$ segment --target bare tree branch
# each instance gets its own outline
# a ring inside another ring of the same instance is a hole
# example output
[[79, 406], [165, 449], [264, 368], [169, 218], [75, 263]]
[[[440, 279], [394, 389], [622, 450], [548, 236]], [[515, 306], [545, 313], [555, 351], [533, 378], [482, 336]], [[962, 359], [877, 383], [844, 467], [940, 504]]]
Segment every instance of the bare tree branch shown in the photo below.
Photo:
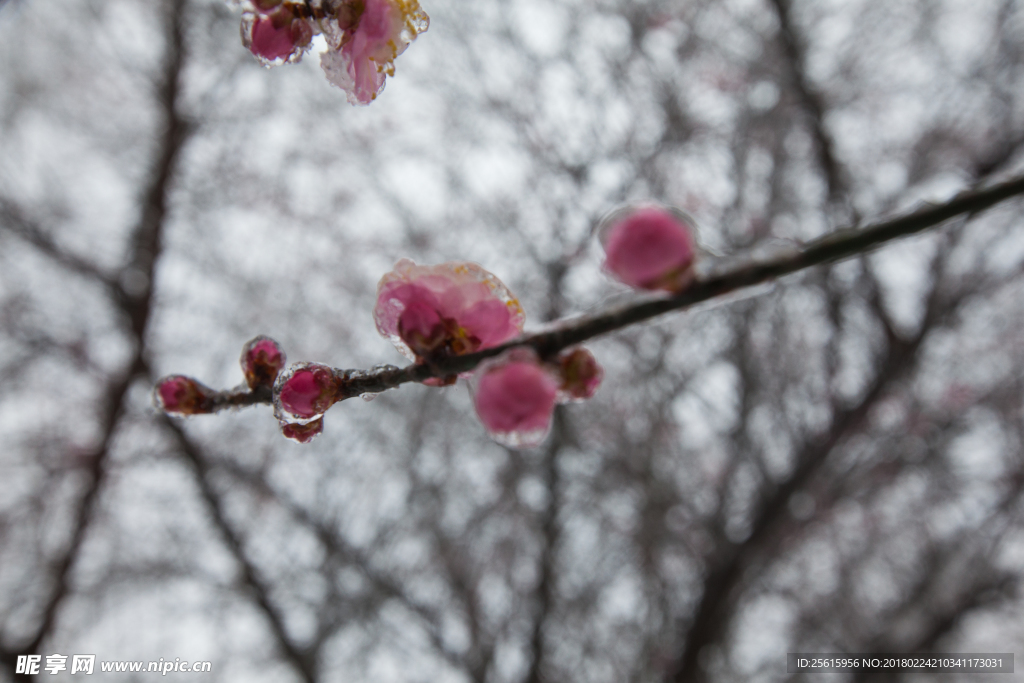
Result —
[[318, 680], [317, 675], [316, 651], [303, 648], [294, 643], [285, 628], [283, 614], [271, 601], [269, 586], [259, 576], [256, 568], [247, 556], [242, 537], [234, 529], [227, 518], [222, 499], [210, 481], [211, 465], [199, 446], [187, 436], [179, 423], [164, 417], [163, 422], [173, 433], [182, 455], [191, 466], [202, 497], [216, 526], [229, 550], [241, 568], [242, 580], [253, 600], [266, 617], [279, 648], [305, 683], [314, 683]]
[[50, 235], [31, 219], [10, 198], [0, 197], [0, 228], [34, 246], [42, 253], [64, 268], [98, 282], [114, 292], [119, 291], [119, 286], [110, 275], [97, 268], [95, 264], [60, 247]]
[[554, 413], [551, 439], [544, 453], [542, 465], [543, 481], [548, 494], [547, 506], [541, 515], [540, 526], [542, 546], [539, 561], [538, 582], [535, 590], [536, 602], [529, 644], [530, 664], [524, 683], [540, 683], [544, 680], [545, 630], [557, 596], [556, 586], [557, 582], [556, 557], [559, 534], [559, 512], [561, 508], [561, 484], [559, 474], [558, 454], [565, 440], [567, 427], [564, 408], [558, 407]]
[[[437, 651], [446, 661], [460, 669], [467, 669], [467, 665], [463, 658], [444, 644], [441, 637], [437, 614], [427, 606], [414, 599], [404, 590], [399, 582], [377, 568], [357, 549], [328, 524], [316, 518], [303, 508], [282, 496], [263, 479], [229, 461], [218, 461], [215, 465], [175, 422], [167, 421], [189, 445], [193, 452], [203, 459], [207, 471], [212, 469], [223, 470], [236, 480], [252, 488], [262, 496], [272, 500], [304, 527], [311, 530], [330, 555], [355, 569], [384, 599], [392, 599], [418, 617], [425, 626], [432, 644]], [[298, 652], [301, 657], [311, 656], [306, 653]]]
[[835, 414], [830, 428], [824, 435], [806, 440], [796, 459], [796, 467], [786, 480], [776, 487], [757, 513], [749, 536], [739, 544], [725, 546], [713, 560], [705, 576], [703, 593], [692, 618], [686, 626], [678, 663], [668, 674], [666, 680], [677, 682], [703, 680], [704, 673], [700, 664], [700, 653], [706, 647], [721, 641], [730, 623], [740, 587], [744, 582], [748, 571], [757, 572], [770, 561], [770, 547], [781, 535], [791, 497], [810, 483], [836, 447], [860, 429], [870, 410], [888, 390], [912, 371], [917, 362], [918, 351], [930, 331], [947, 317], [962, 298], [944, 299], [938, 285], [944, 260], [940, 253], [933, 261], [933, 287], [927, 302], [924, 319], [918, 331], [909, 339], [903, 339], [893, 332], [887, 335], [888, 352], [876, 368], [873, 382], [856, 404], [845, 408], [834, 404]]
[[[811, 83], [806, 71], [806, 48], [793, 23], [790, 0], [770, 0], [780, 22], [779, 36], [784, 52], [789, 79], [802, 107], [809, 115], [819, 163], [824, 173], [827, 183], [829, 200], [833, 202], [849, 201], [845, 173], [835, 153], [835, 144], [824, 125], [826, 106], [824, 100]], [[854, 213], [854, 221], [859, 220]]]
[[[160, 251], [162, 233], [166, 224], [168, 195], [176, 161], [186, 137], [186, 125], [178, 110], [180, 79], [184, 58], [183, 33], [185, 0], [171, 0], [169, 8], [167, 41], [159, 92], [160, 103], [166, 119], [166, 127], [160, 139], [159, 151], [142, 199], [142, 215], [132, 231], [135, 245], [129, 267], [148, 284], [140, 291], [131, 294], [116, 287], [120, 307], [131, 322], [130, 328], [136, 349], [124, 370], [108, 381], [100, 406], [101, 439], [95, 449], [87, 455], [87, 485], [84, 493], [75, 506], [73, 529], [68, 542], [50, 569], [52, 589], [45, 602], [39, 623], [25, 643], [15, 650], [9, 648], [4, 661], [14, 672], [14, 661], [18, 655], [36, 653], [53, 630], [59, 608], [71, 590], [71, 573], [92, 521], [103, 484], [111, 444], [126, 406], [127, 392], [135, 378], [146, 375], [146, 355], [145, 336], [151, 306], [153, 267]], [[24, 224], [24, 237], [62, 264], [111, 286], [111, 282], [96, 269], [58, 250], [51, 240], [28, 224]], [[16, 680], [32, 680], [24, 674], [14, 674]]]

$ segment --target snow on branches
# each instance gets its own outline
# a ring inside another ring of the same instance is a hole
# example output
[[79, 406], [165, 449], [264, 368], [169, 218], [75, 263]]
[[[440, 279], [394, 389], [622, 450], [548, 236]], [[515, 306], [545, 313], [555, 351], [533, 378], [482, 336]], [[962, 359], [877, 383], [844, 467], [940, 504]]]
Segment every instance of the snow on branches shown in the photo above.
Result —
[[330, 82], [344, 90], [352, 104], [370, 104], [384, 88], [386, 76], [393, 76], [395, 71], [394, 61], [429, 25], [429, 17], [414, 0], [235, 0], [243, 9], [241, 28], [242, 42], [262, 64], [268, 67], [299, 61], [312, 44], [314, 36], [323, 35], [328, 49], [321, 54], [321, 66]]

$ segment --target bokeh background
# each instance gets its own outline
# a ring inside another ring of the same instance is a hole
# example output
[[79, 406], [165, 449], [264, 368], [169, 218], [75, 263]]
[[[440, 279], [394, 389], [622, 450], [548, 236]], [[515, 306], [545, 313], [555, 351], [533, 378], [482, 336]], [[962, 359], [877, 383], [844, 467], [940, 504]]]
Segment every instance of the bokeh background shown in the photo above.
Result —
[[432, 25], [397, 61], [397, 74], [372, 106], [354, 109], [324, 78], [314, 53], [297, 65], [264, 70], [239, 43], [239, 11], [220, 0], [8, 0], [0, 5], [0, 680], [13, 681], [17, 654], [94, 653], [99, 660], [211, 660], [210, 681], [476, 682], [773, 681], [786, 679], [786, 652], [1023, 652], [1024, 226], [1019, 200], [836, 266], [802, 272], [764, 289], [608, 336], [590, 345], [607, 372], [596, 398], [560, 408], [544, 447], [514, 452], [491, 442], [475, 419], [466, 388], [403, 387], [368, 402], [349, 400], [328, 412], [324, 434], [307, 447], [286, 441], [266, 407], [172, 422], [153, 410], [150, 391], [157, 376], [184, 372], [218, 388], [240, 383], [240, 346], [259, 333], [279, 339], [290, 358], [355, 368], [401, 360], [370, 318], [377, 280], [398, 259], [479, 261], [520, 297], [532, 327], [632, 296], [602, 275], [594, 228], [601, 215], [623, 202], [654, 199], [693, 213], [707, 249], [725, 254], [786, 239], [801, 240], [933, 202], [1024, 169], [1024, 3], [1014, 0], [422, 0]]

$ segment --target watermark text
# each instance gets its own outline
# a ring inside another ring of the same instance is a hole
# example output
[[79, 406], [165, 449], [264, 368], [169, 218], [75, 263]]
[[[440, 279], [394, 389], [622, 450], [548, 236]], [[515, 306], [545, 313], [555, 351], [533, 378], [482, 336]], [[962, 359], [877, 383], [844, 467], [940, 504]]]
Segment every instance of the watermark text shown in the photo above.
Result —
[[45, 655], [18, 655], [16, 663], [16, 673], [28, 675], [55, 675], [60, 672], [68, 671], [72, 674], [81, 674], [90, 675], [98, 671], [105, 673], [157, 673], [164, 675], [171, 673], [208, 673], [212, 671], [212, 663], [208, 661], [198, 661], [192, 662], [178, 658], [171, 660], [160, 659], [156, 661], [100, 661], [97, 667], [96, 654], [75, 654], [70, 656], [59, 654]]

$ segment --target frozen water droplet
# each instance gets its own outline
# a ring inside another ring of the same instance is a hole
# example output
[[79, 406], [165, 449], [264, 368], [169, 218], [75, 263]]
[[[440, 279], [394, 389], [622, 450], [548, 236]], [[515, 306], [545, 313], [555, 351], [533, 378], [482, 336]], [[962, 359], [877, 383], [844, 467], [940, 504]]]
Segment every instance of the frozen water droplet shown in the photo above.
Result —
[[358, 396], [362, 399], [367, 402], [373, 401], [379, 394], [375, 393], [366, 392], [368, 393], [363, 393]]
[[489, 436], [496, 442], [509, 448], [516, 449], [534, 448], [541, 445], [549, 432], [549, 428], [544, 428], [528, 431], [489, 432]]
[[305, 424], [291, 423], [280, 423], [281, 433], [287, 438], [303, 444], [308, 443], [320, 434], [323, 430], [323, 421], [321, 417]]

